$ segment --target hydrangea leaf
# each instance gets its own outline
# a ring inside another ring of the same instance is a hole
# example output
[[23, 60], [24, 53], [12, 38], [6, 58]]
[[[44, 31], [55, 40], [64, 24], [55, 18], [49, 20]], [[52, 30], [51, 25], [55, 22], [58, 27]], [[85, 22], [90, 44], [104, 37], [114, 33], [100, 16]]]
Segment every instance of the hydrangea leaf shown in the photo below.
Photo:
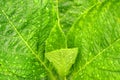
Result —
[[80, 16], [88, 9], [90, 8], [88, 7], [91, 7], [97, 3], [102, 1], [100, 0], [60, 0], [59, 2], [59, 6], [60, 20], [61, 25], [62, 23], [62, 28], [66, 35], [67, 33], [73, 24], [75, 20], [76, 21], [77, 20], [79, 16]]
[[46, 70], [47, 67], [45, 65], [42, 60], [43, 58], [43, 54], [45, 50], [45, 41], [47, 38], [53, 26], [54, 22], [53, 4], [49, 1], [41, 2], [41, 0], [0, 0], [0, 65], [0, 80], [31, 80], [48, 79], [48, 77], [47, 73], [48, 69]]
[[109, 1], [105, 0], [104, 2], [104, 0], [91, 7], [81, 16], [79, 18], [74, 24], [70, 30], [68, 34], [68, 48], [77, 47], [79, 48], [79, 54], [78, 56], [73, 70], [71, 79], [74, 80], [119, 80], [120, 78], [118, 75], [119, 75], [120, 67], [119, 61], [120, 57], [120, 14], [120, 8], [119, 10], [120, 1], [110, 0]]

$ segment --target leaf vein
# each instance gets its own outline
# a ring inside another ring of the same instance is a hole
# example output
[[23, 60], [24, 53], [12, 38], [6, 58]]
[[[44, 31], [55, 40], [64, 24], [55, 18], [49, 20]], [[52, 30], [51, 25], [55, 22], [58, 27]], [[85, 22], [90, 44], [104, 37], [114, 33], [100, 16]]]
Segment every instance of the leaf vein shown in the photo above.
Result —
[[7, 14], [6, 14], [4, 10], [2, 10], [2, 12], [7, 19], [9, 23], [13, 28], [19, 36], [21, 39], [32, 53], [36, 58], [37, 60], [38, 58], [38, 60], [44, 67], [50, 74], [51, 72], [47, 67], [45, 64], [39, 57], [33, 50], [23, 37], [17, 29], [13, 23], [9, 18]]
[[102, 55], [102, 53], [106, 51], [108, 49], [114, 45], [112, 44], [118, 43], [116, 42], [120, 41], [120, 38], [119, 38], [116, 40], [108, 46], [98, 53], [97, 55], [87, 62], [86, 63], [83, 67], [78, 70], [74, 75], [73, 73], [73, 77], [76, 77], [74, 76], [79, 75], [77, 74], [83, 70], [96, 59], [97, 59], [98, 56]]

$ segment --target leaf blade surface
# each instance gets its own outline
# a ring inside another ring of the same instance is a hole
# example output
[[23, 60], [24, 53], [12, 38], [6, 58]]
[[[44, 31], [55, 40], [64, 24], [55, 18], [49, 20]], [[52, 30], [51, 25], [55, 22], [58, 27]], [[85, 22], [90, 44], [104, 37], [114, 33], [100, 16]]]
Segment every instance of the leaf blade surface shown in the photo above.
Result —
[[[112, 59], [112, 57], [117, 57], [119, 56], [120, 40], [120, 24], [118, 20], [116, 20], [120, 18], [119, 14], [120, 12], [118, 8], [118, 6], [120, 3], [120, 2], [112, 1], [105, 1], [94, 6], [80, 17], [76, 22], [71, 29], [68, 34], [68, 47], [79, 47], [79, 52], [77, 60], [73, 73], [74, 78], [72, 78], [77, 80], [80, 79], [86, 80], [87, 79], [91, 80], [94, 79], [102, 80], [107, 79], [118, 79], [120, 78], [116, 76], [119, 74], [119, 68], [120, 65], [115, 62], [117, 62], [120, 60]], [[78, 67], [76, 67], [76, 66], [80, 66]], [[109, 72], [112, 71], [114, 72]], [[113, 4], [114, 2], [114, 6]], [[114, 13], [113, 11], [114, 9]], [[116, 72], [117, 70], [118, 72]], [[111, 59], [113, 60], [110, 60]]]

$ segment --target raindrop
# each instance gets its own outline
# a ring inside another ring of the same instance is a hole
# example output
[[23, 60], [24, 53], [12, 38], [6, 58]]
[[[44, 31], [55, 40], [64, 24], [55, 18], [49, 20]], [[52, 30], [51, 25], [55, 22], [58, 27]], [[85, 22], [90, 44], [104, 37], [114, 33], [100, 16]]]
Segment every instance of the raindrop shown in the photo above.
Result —
[[102, 65], [99, 63], [98, 63], [97, 62], [98, 66]]
[[16, 64], [15, 60], [13, 63], [14, 64]]
[[113, 64], [113, 61], [111, 59], [110, 63]]
[[23, 20], [24, 19], [20, 19], [19, 22], [22, 22]]
[[87, 55], [91, 56], [93, 54], [91, 52]]
[[6, 70], [5, 68], [5, 72], [8, 72], [7, 68]]
[[83, 76], [80, 77], [83, 78]]
[[41, 25], [38, 25], [39, 28]]
[[71, 55], [70, 59], [74, 58], [72, 57]]
[[35, 3], [39, 3], [39, 0], [34, 0]]
[[99, 77], [99, 74], [97, 74], [96, 77]]
[[105, 69], [104, 65], [102, 68]]
[[35, 73], [35, 70], [33, 70], [33, 73]]
[[37, 62], [35, 62], [35, 65], [39, 65], [39, 63]]
[[26, 75], [23, 75], [23, 77], [26, 77]]
[[45, 73], [43, 73], [39, 76], [44, 77], [45, 77]]
[[3, 59], [0, 59], [1, 62], [3, 62]]
[[8, 80], [11, 80], [9, 77]]
[[28, 60], [28, 58], [25, 59]]
[[17, 70], [13, 69], [12, 72], [15, 73], [16, 71]]
[[6, 59], [5, 63], [7, 64], [8, 62]]
[[18, 58], [19, 57], [15, 57], [16, 61]]
[[19, 64], [19, 68], [22, 68], [21, 64], [20, 66]]
[[15, 15], [11, 18], [14, 19], [18, 16]]
[[47, 6], [46, 8], [47, 12], [49, 10]]
[[30, 64], [30, 62], [27, 63]]

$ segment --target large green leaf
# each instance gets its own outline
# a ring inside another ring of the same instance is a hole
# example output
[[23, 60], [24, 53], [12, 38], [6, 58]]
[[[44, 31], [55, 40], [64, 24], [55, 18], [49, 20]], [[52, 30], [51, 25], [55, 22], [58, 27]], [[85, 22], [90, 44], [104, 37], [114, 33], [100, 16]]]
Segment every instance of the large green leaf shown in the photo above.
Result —
[[[0, 80], [49, 80], [48, 75], [53, 80], [55, 78], [58, 80], [65, 80], [105, 80], [119, 80], [120, 70], [120, 61], [119, 63], [120, 55], [120, 14], [120, 8], [119, 10], [120, 0], [58, 0], [4, 0], [0, 0]], [[52, 65], [47, 62], [45, 64], [44, 59], [47, 58], [54, 65]], [[70, 27], [72, 27], [68, 33], [67, 39], [65, 35], [66, 34]], [[55, 69], [56, 69], [58, 73], [57, 75]], [[79, 47], [77, 52], [77, 48], [74, 47]], [[63, 31], [66, 33], [64, 35]], [[78, 51], [78, 55], [77, 54]], [[54, 74], [54, 78], [53, 77]]]
[[47, 74], [46, 73], [46, 69], [49, 73], [50, 72], [42, 61], [45, 49], [45, 41], [49, 34], [54, 24], [54, 19], [53, 8], [53, 3], [52, 5], [51, 1], [45, 0], [46, 1], [36, 0], [0, 0], [0, 79], [3, 80], [9, 80], [7, 79], [14, 80], [24, 80], [22, 79], [29, 80], [37, 80], [45, 78]]
[[104, 1], [97, 4], [91, 7], [86, 11], [84, 13], [75, 23], [70, 30], [68, 34], [68, 47], [79, 47], [79, 53], [77, 58], [76, 63], [74, 67], [72, 75], [71, 80], [119, 80], [120, 78], [120, 38], [120, 8], [119, 10], [120, 1], [116, 0], [111, 0], [107, 1]]

